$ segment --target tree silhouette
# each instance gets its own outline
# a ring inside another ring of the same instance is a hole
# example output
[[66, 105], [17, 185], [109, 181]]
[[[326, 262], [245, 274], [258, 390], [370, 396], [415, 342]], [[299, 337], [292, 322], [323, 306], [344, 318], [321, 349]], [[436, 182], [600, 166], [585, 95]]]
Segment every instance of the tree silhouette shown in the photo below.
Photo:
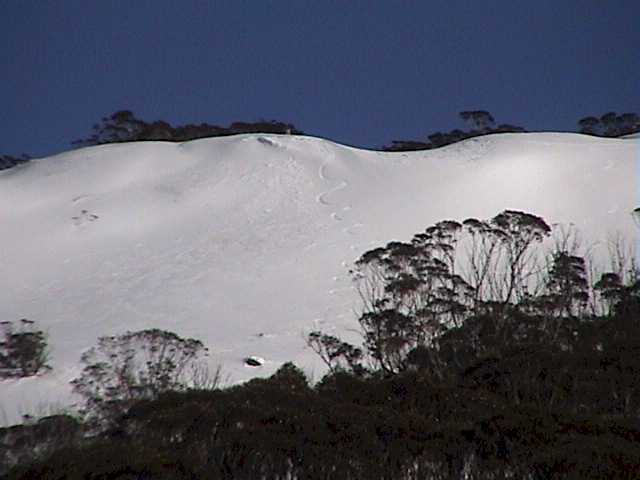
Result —
[[165, 121], [147, 122], [137, 118], [130, 110], [121, 110], [107, 117], [102, 118], [101, 122], [93, 126], [93, 133], [88, 138], [76, 141], [72, 144], [86, 146], [113, 143], [136, 141], [169, 141], [180, 142], [202, 138], [247, 133], [303, 134], [293, 124], [280, 122], [274, 120], [270, 121], [261, 120], [257, 122], [234, 122], [228, 127], [222, 127], [203, 123], [198, 125], [192, 124], [173, 126]]
[[493, 133], [525, 132], [524, 128], [508, 124], [501, 124], [496, 126], [494, 117], [488, 112], [483, 110], [461, 111], [458, 116], [469, 125], [470, 129], [466, 131], [455, 129], [448, 132], [436, 132], [427, 136], [428, 141], [420, 140], [392, 140], [391, 145], [383, 146], [382, 149], [388, 151], [406, 151], [423, 150], [437, 148], [461, 141], [466, 139], [488, 134]]
[[578, 121], [579, 132], [586, 134], [607, 137], [617, 137], [640, 132], [640, 116], [635, 113], [626, 113], [618, 115], [616, 112], [608, 112], [599, 117], [593, 116], [584, 117]]
[[24, 163], [28, 162], [31, 158], [27, 154], [23, 154], [19, 157], [8, 155], [0, 155], [0, 170], [5, 170]]
[[13, 322], [1, 322], [0, 327], [2, 335], [0, 339], [0, 378], [19, 377], [27, 377], [36, 375], [51, 368], [48, 364], [49, 358], [49, 352], [47, 342], [47, 335], [41, 330], [36, 329], [34, 322], [27, 319], [21, 319], [17, 328]]
[[190, 375], [203, 357], [207, 355], [207, 350], [199, 340], [182, 338], [174, 333], [157, 329], [148, 329], [115, 336], [100, 337], [96, 346], [91, 348], [82, 355], [81, 361], [84, 365], [81, 375], [72, 381], [73, 390], [85, 399], [85, 413], [101, 422], [110, 420], [138, 399], [155, 398], [161, 393], [170, 390], [180, 390], [189, 386]]

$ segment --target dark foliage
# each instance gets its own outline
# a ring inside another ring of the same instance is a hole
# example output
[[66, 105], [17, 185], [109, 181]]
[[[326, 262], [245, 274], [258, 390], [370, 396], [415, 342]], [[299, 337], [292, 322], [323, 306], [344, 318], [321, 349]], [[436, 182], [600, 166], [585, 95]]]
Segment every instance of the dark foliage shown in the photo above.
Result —
[[[580, 479], [634, 479], [640, 470], [640, 281], [634, 275], [623, 281], [618, 274], [604, 273], [594, 289], [611, 306], [599, 317], [582, 308], [584, 295], [592, 296], [582, 258], [562, 248], [552, 254], [539, 294], [533, 295], [525, 288], [534, 247], [551, 232], [542, 218], [522, 212], [506, 211], [489, 220], [442, 221], [417, 234], [410, 243], [394, 242], [361, 255], [354, 272], [364, 284], [364, 311], [359, 321], [365, 338], [361, 349], [333, 336], [314, 331], [308, 342], [330, 367], [329, 373], [313, 387], [300, 369], [287, 362], [271, 377], [220, 390], [167, 391], [132, 402], [105, 433], [55, 452], [46, 451], [36, 461], [13, 468], [8, 478], [64, 478], [331, 479]], [[463, 275], [455, 259], [456, 248], [463, 242], [473, 266]]]
[[152, 446], [138, 445], [134, 446], [124, 442], [97, 439], [77, 447], [71, 446], [57, 450], [54, 454], [48, 457], [46, 462], [27, 467], [16, 467], [7, 474], [7, 479], [72, 480], [195, 480], [199, 479], [172, 452], [159, 452]]
[[43, 331], [36, 328], [34, 322], [27, 319], [21, 319], [18, 325], [9, 321], [0, 323], [0, 379], [14, 377], [18, 378], [33, 376], [50, 369], [48, 364], [49, 354], [46, 335]]
[[93, 347], [83, 354], [81, 361], [84, 365], [81, 375], [72, 381], [74, 391], [85, 399], [85, 413], [93, 420], [107, 423], [135, 401], [141, 399], [156, 398], [162, 391], [186, 389], [197, 373], [198, 363], [201, 358], [207, 355], [207, 350], [199, 340], [182, 338], [172, 332], [156, 329], [148, 329], [115, 336], [99, 337], [97, 346]]
[[426, 150], [446, 146], [466, 139], [488, 134], [499, 133], [507, 133], [526, 132], [524, 128], [508, 124], [502, 124], [496, 125], [493, 116], [487, 111], [477, 110], [479, 111], [466, 111], [460, 112], [459, 116], [463, 120], [471, 127], [466, 131], [455, 129], [449, 132], [438, 132], [431, 134], [424, 140], [393, 140], [390, 145], [383, 146], [381, 150], [390, 151], [407, 151]]
[[28, 155], [24, 154], [19, 157], [16, 157], [8, 155], [0, 155], [0, 170], [5, 170], [27, 162], [31, 159]]
[[38, 458], [47, 456], [63, 447], [69, 447], [80, 444], [82, 436], [82, 425], [73, 417], [66, 415], [54, 415], [42, 418], [35, 422], [0, 429], [0, 475], [6, 472], [13, 466], [21, 464], [26, 464]]
[[418, 141], [414, 140], [392, 140], [391, 144], [384, 146], [381, 150], [398, 152], [407, 151], [415, 151], [426, 150], [434, 148], [429, 142]]
[[[10, 478], [196, 478], [200, 479], [241, 478], [249, 479], [314, 478], [431, 478], [454, 479], [537, 478], [548, 479], [633, 478], [640, 467], [640, 391], [634, 379], [640, 372], [637, 322], [618, 316], [593, 322], [584, 332], [577, 323], [579, 334], [570, 351], [541, 337], [513, 336], [497, 347], [491, 335], [493, 320], [489, 315], [446, 333], [442, 341], [442, 362], [449, 362], [451, 373], [442, 380], [420, 368], [392, 375], [374, 373], [359, 376], [341, 369], [330, 373], [313, 389], [301, 371], [289, 363], [283, 366], [275, 375], [223, 390], [167, 392], [154, 399], [137, 402], [117, 423], [117, 428], [79, 446], [69, 447], [32, 464], [13, 469]], [[446, 345], [458, 343], [486, 328], [465, 360], [453, 360]], [[508, 322], [527, 325], [522, 328], [538, 331], [540, 319], [517, 313]], [[594, 333], [599, 342], [591, 342]]]
[[589, 116], [581, 119], [578, 123], [580, 133], [606, 137], [617, 137], [640, 132], [640, 116], [635, 113], [630, 113], [618, 114], [615, 112], [609, 112], [599, 117], [593, 116]]
[[135, 141], [167, 141], [180, 142], [202, 138], [248, 133], [303, 134], [291, 124], [276, 121], [240, 122], [234, 122], [228, 127], [222, 127], [204, 123], [173, 126], [164, 121], [149, 122], [136, 118], [132, 111], [122, 110], [102, 119], [100, 124], [94, 125], [92, 135], [85, 139], [76, 141], [72, 144], [84, 146]]
[[[540, 217], [520, 211], [505, 210], [487, 222], [469, 218], [462, 223], [454, 221], [442, 221], [415, 235], [410, 243], [393, 242], [365, 253], [357, 260], [353, 274], [363, 305], [363, 311], [358, 319], [364, 342], [361, 350], [332, 337], [313, 331], [309, 337], [309, 344], [332, 369], [345, 368], [358, 373], [372, 369], [392, 374], [421, 365], [424, 369], [428, 364], [432, 373], [442, 380], [447, 375], [450, 365], [437, 355], [439, 337], [463, 325], [471, 316], [491, 312], [495, 313], [495, 335], [506, 334], [508, 326], [503, 316], [511, 309], [530, 300], [528, 292], [530, 285], [529, 277], [536, 267], [534, 246], [550, 234], [551, 229]], [[555, 292], [548, 295], [549, 307], [559, 308], [557, 303], [565, 299]], [[466, 251], [468, 258], [462, 263], [458, 250]], [[572, 301], [578, 293], [572, 291]]]

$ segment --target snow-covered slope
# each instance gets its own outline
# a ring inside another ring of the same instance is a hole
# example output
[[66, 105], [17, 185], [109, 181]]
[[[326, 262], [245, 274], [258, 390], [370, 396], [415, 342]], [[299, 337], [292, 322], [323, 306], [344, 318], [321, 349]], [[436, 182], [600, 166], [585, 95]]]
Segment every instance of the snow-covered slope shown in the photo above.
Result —
[[[32, 162], [0, 174], [0, 320], [33, 319], [49, 333], [54, 371], [39, 378], [0, 381], [0, 421], [16, 421], [21, 413], [43, 410], [71, 402], [68, 381], [78, 374], [80, 353], [102, 335], [155, 327], [200, 339], [211, 348], [212, 358], [235, 381], [272, 373], [282, 362], [293, 360], [318, 379], [323, 371], [315, 355], [305, 347], [304, 334], [314, 328], [341, 334], [353, 327], [358, 301], [347, 272], [360, 253], [393, 239], [404, 240], [430, 224], [442, 219], [489, 218], [506, 208], [523, 210], [543, 216], [548, 222], [574, 222], [586, 239], [603, 241], [616, 231], [633, 240], [637, 231], [631, 213], [638, 205], [639, 139], [601, 139], [579, 135], [546, 133], [542, 134], [505, 134], [477, 138], [429, 152], [387, 153], [358, 150], [316, 138], [272, 135], [245, 135], [175, 144], [152, 142], [91, 147]], [[242, 360], [251, 354], [267, 359], [264, 368], [245, 367]]]

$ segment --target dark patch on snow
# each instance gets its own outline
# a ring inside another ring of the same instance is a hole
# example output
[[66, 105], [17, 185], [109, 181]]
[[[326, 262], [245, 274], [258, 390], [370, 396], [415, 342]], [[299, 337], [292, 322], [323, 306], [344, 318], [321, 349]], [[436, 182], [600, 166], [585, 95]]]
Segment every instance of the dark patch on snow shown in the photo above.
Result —
[[264, 365], [264, 359], [255, 356], [252, 356], [245, 358], [244, 363], [245, 361], [245, 365], [253, 367], [259, 367]]
[[82, 209], [80, 215], [72, 217], [72, 221], [73, 219], [75, 225], [79, 225], [83, 224], [87, 222], [92, 222], [100, 218], [96, 215], [88, 212], [89, 211]]

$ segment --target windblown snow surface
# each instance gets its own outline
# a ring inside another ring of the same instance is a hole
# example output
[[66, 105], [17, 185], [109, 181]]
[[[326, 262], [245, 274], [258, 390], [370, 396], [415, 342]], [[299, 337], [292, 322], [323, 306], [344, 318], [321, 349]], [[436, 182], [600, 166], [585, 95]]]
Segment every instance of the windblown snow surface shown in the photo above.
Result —
[[[294, 361], [317, 381], [324, 372], [321, 363], [305, 345], [305, 336], [312, 328], [358, 340], [355, 330], [359, 300], [347, 271], [364, 251], [394, 240], [408, 241], [413, 234], [442, 219], [490, 218], [504, 209], [522, 210], [542, 216], [549, 223], [573, 223], [585, 239], [602, 247], [612, 235], [621, 235], [633, 244], [638, 234], [632, 211], [639, 206], [638, 185], [639, 139], [603, 139], [571, 134], [538, 133], [485, 136], [427, 152], [388, 153], [359, 150], [309, 136], [243, 135], [183, 143], [148, 142], [99, 146], [72, 151], [0, 172], [0, 320], [32, 319], [49, 334], [53, 371], [38, 377], [0, 382], [0, 423], [13, 423], [26, 413], [43, 413], [75, 402], [68, 382], [80, 373], [80, 354], [100, 337], [148, 328], [165, 329], [202, 340], [210, 349], [212, 366], [220, 364], [232, 383], [273, 373], [283, 362]], [[254, 355], [266, 359], [264, 367], [246, 367], [242, 359]]]

